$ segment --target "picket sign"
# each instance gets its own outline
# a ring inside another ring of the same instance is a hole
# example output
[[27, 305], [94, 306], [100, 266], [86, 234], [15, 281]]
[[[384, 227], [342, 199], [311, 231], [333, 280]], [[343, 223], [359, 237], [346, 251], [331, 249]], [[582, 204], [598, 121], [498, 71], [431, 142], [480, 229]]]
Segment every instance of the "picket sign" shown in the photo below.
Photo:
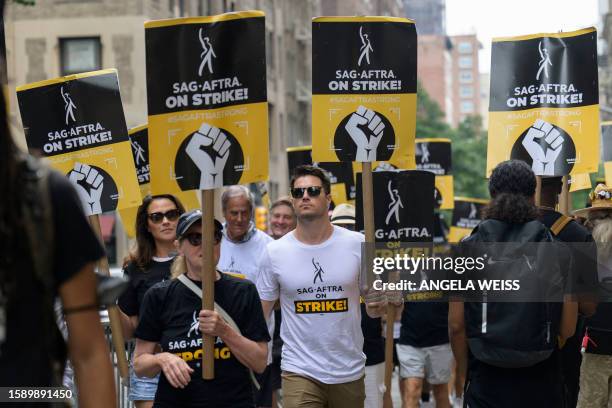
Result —
[[[251, 10], [227, 13], [213, 16], [151, 21], [145, 23], [145, 39], [147, 59], [147, 96], [151, 173], [151, 188], [153, 192], [200, 191], [202, 214], [202, 248], [204, 260], [202, 282], [202, 309], [214, 310], [214, 285], [216, 274], [214, 259], [214, 189], [225, 186], [265, 181], [268, 177], [269, 156], [268, 145], [268, 112], [265, 55], [265, 17], [263, 12]], [[202, 377], [207, 380], [214, 379], [214, 337], [202, 334]], [[166, 61], [179, 61], [179, 64], [167, 64]]]

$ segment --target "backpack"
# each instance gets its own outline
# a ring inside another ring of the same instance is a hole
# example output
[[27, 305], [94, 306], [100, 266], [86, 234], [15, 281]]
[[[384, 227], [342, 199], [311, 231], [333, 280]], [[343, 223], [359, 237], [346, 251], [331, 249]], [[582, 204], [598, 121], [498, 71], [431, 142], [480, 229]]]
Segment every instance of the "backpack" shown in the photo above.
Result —
[[565, 215], [562, 215], [551, 225], [550, 230], [555, 237], [558, 237], [560, 234], [569, 223], [573, 220], [572, 218]]
[[[53, 272], [54, 256], [54, 228], [52, 202], [49, 182], [50, 170], [38, 160], [27, 154], [20, 159], [21, 176], [23, 183], [23, 222], [30, 254], [20, 254], [24, 271], [31, 271], [34, 275], [34, 281], [41, 289], [41, 332], [46, 334], [42, 337], [42, 347], [46, 351], [52, 371], [52, 386], [61, 386], [67, 355], [66, 345], [56, 322], [55, 305], [55, 296], [56, 286]], [[20, 288], [20, 290], [31, 290], [34, 288]]]
[[[474, 243], [494, 242], [488, 241], [491, 230], [499, 229], [500, 235], [504, 237], [504, 245], [486, 245], [490, 262], [485, 269], [488, 279], [520, 279], [521, 293], [522, 299], [531, 299], [532, 301], [522, 301], [487, 302], [487, 292], [483, 292], [483, 302], [468, 302], [464, 303], [466, 328], [469, 349], [476, 359], [490, 365], [507, 368], [529, 367], [549, 358], [557, 347], [557, 336], [561, 319], [562, 303], [556, 302], [535, 302], [534, 299], [559, 293], [563, 294], [562, 262], [556, 246], [533, 245], [533, 243], [548, 243], [557, 242], [549, 231], [539, 221], [533, 221], [523, 224], [507, 224], [494, 220], [485, 220], [465, 242]], [[485, 236], [479, 233], [478, 228], [489, 230]], [[553, 263], [550, 258], [561, 260]]]

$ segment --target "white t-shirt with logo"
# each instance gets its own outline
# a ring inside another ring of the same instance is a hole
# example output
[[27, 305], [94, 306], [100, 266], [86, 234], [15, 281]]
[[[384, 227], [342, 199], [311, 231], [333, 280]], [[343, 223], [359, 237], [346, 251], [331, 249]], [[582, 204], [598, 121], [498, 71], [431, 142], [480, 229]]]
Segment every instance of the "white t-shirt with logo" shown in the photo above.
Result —
[[[260, 230], [256, 230], [248, 241], [235, 243], [229, 240], [224, 236], [221, 242], [221, 252], [219, 261], [217, 267], [220, 271], [230, 273], [244, 275], [244, 277], [254, 283], [256, 283], [261, 269], [259, 262], [267, 244], [274, 240], [270, 236]], [[266, 322], [271, 339], [273, 336], [275, 324], [274, 316]], [[272, 340], [268, 344], [268, 365], [272, 363]]]
[[221, 252], [219, 261], [216, 268], [223, 272], [241, 274], [256, 284], [260, 270], [259, 261], [266, 245], [273, 240], [272, 238], [260, 230], [256, 230], [252, 237], [248, 241], [235, 243], [224, 237], [221, 242]]
[[281, 335], [283, 342], [281, 365], [282, 370], [313, 378], [327, 384], [344, 383], [357, 380], [364, 375], [366, 358], [362, 351], [363, 341], [361, 322], [359, 281], [361, 257], [361, 244], [364, 240], [364, 235], [335, 226], [331, 237], [322, 244], [310, 245], [302, 243], [295, 238], [294, 231], [267, 245], [262, 257], [261, 266], [262, 270], [257, 285], [261, 300], [274, 301], [280, 298], [282, 316]]

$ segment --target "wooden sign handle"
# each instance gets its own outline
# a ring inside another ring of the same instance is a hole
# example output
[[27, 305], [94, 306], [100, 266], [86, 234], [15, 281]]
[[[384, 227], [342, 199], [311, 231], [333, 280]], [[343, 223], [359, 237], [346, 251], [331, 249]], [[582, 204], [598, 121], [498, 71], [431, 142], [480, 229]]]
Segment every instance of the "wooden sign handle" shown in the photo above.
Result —
[[389, 304], [387, 306], [387, 313], [385, 341], [385, 368], [384, 379], [385, 391], [383, 401], [383, 408], [393, 408], [391, 393], [392, 384], [391, 383], [394, 363], [393, 365], [394, 332], [394, 326], [396, 314], [396, 306]]
[[565, 215], [569, 215], [569, 176], [562, 176], [562, 188], [561, 193], [559, 199], [559, 211]]
[[[124, 340], [118, 307], [116, 305], [110, 306], [107, 307], [112, 337], [112, 341], [117, 358], [117, 364], [121, 378], [126, 382], [129, 381], [129, 371]], [[92, 228], [102, 244], [104, 241], [102, 236], [99, 215], [92, 215], [88, 217]], [[98, 269], [101, 273], [107, 276], [110, 276], [110, 270], [108, 260], [105, 255], [99, 262]]]
[[364, 229], [366, 246], [366, 260], [365, 265], [367, 266], [366, 275], [366, 281], [368, 289], [372, 287], [375, 277], [371, 268], [374, 251], [373, 246], [375, 242], [374, 206], [373, 182], [372, 169], [372, 162], [362, 162], [362, 180]]
[[[203, 258], [202, 295], [202, 309], [207, 310], [214, 310], [214, 285], [216, 277], [216, 267], [214, 257], [214, 189], [202, 190], [202, 244]], [[210, 380], [214, 379], [214, 337], [209, 335], [202, 334], [202, 352], [203, 357], [202, 366], [202, 378], [206, 380]]]

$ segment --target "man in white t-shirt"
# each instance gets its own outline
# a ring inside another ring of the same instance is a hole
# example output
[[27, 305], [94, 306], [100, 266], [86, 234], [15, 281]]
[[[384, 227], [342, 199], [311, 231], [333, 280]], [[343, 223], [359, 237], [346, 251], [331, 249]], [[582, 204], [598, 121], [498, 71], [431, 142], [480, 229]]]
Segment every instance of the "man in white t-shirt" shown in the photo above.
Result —
[[[265, 316], [269, 317], [276, 301], [280, 298], [282, 316], [281, 335], [284, 342], [281, 363], [284, 407], [291, 408], [306, 403], [308, 407], [351, 408], [363, 407], [365, 396], [364, 388], [365, 356], [363, 352], [363, 337], [361, 329], [360, 290], [361, 245], [364, 240], [363, 235], [331, 224], [327, 214], [331, 200], [329, 180], [321, 170], [312, 166], [301, 166], [296, 168], [290, 184], [293, 203], [298, 222], [296, 229], [279, 239], [268, 244], [262, 255], [258, 287]], [[370, 292], [366, 297], [366, 310], [371, 317], [381, 317], [386, 307], [386, 297], [378, 292]]]
[[[267, 243], [273, 241], [271, 237], [255, 227], [252, 217], [254, 210], [254, 202], [253, 195], [245, 185], [235, 185], [227, 188], [221, 196], [222, 209], [225, 220], [224, 234], [221, 243], [221, 255], [218, 265], [219, 270], [228, 273], [242, 275], [256, 284], [260, 270], [259, 261]], [[268, 353], [268, 368], [258, 379], [261, 386], [260, 391], [256, 393], [256, 406], [261, 407], [271, 406], [272, 393], [270, 383], [268, 385], [270, 368], [272, 347], [272, 342], [269, 342]], [[274, 331], [274, 319], [268, 319], [268, 328], [271, 338]]]
[[240, 274], [256, 284], [260, 268], [258, 261], [265, 246], [274, 239], [256, 228], [252, 219], [254, 204], [253, 195], [245, 185], [235, 185], [227, 188], [221, 196], [222, 209], [225, 220], [224, 235], [221, 244], [221, 256], [218, 266], [222, 272]]

